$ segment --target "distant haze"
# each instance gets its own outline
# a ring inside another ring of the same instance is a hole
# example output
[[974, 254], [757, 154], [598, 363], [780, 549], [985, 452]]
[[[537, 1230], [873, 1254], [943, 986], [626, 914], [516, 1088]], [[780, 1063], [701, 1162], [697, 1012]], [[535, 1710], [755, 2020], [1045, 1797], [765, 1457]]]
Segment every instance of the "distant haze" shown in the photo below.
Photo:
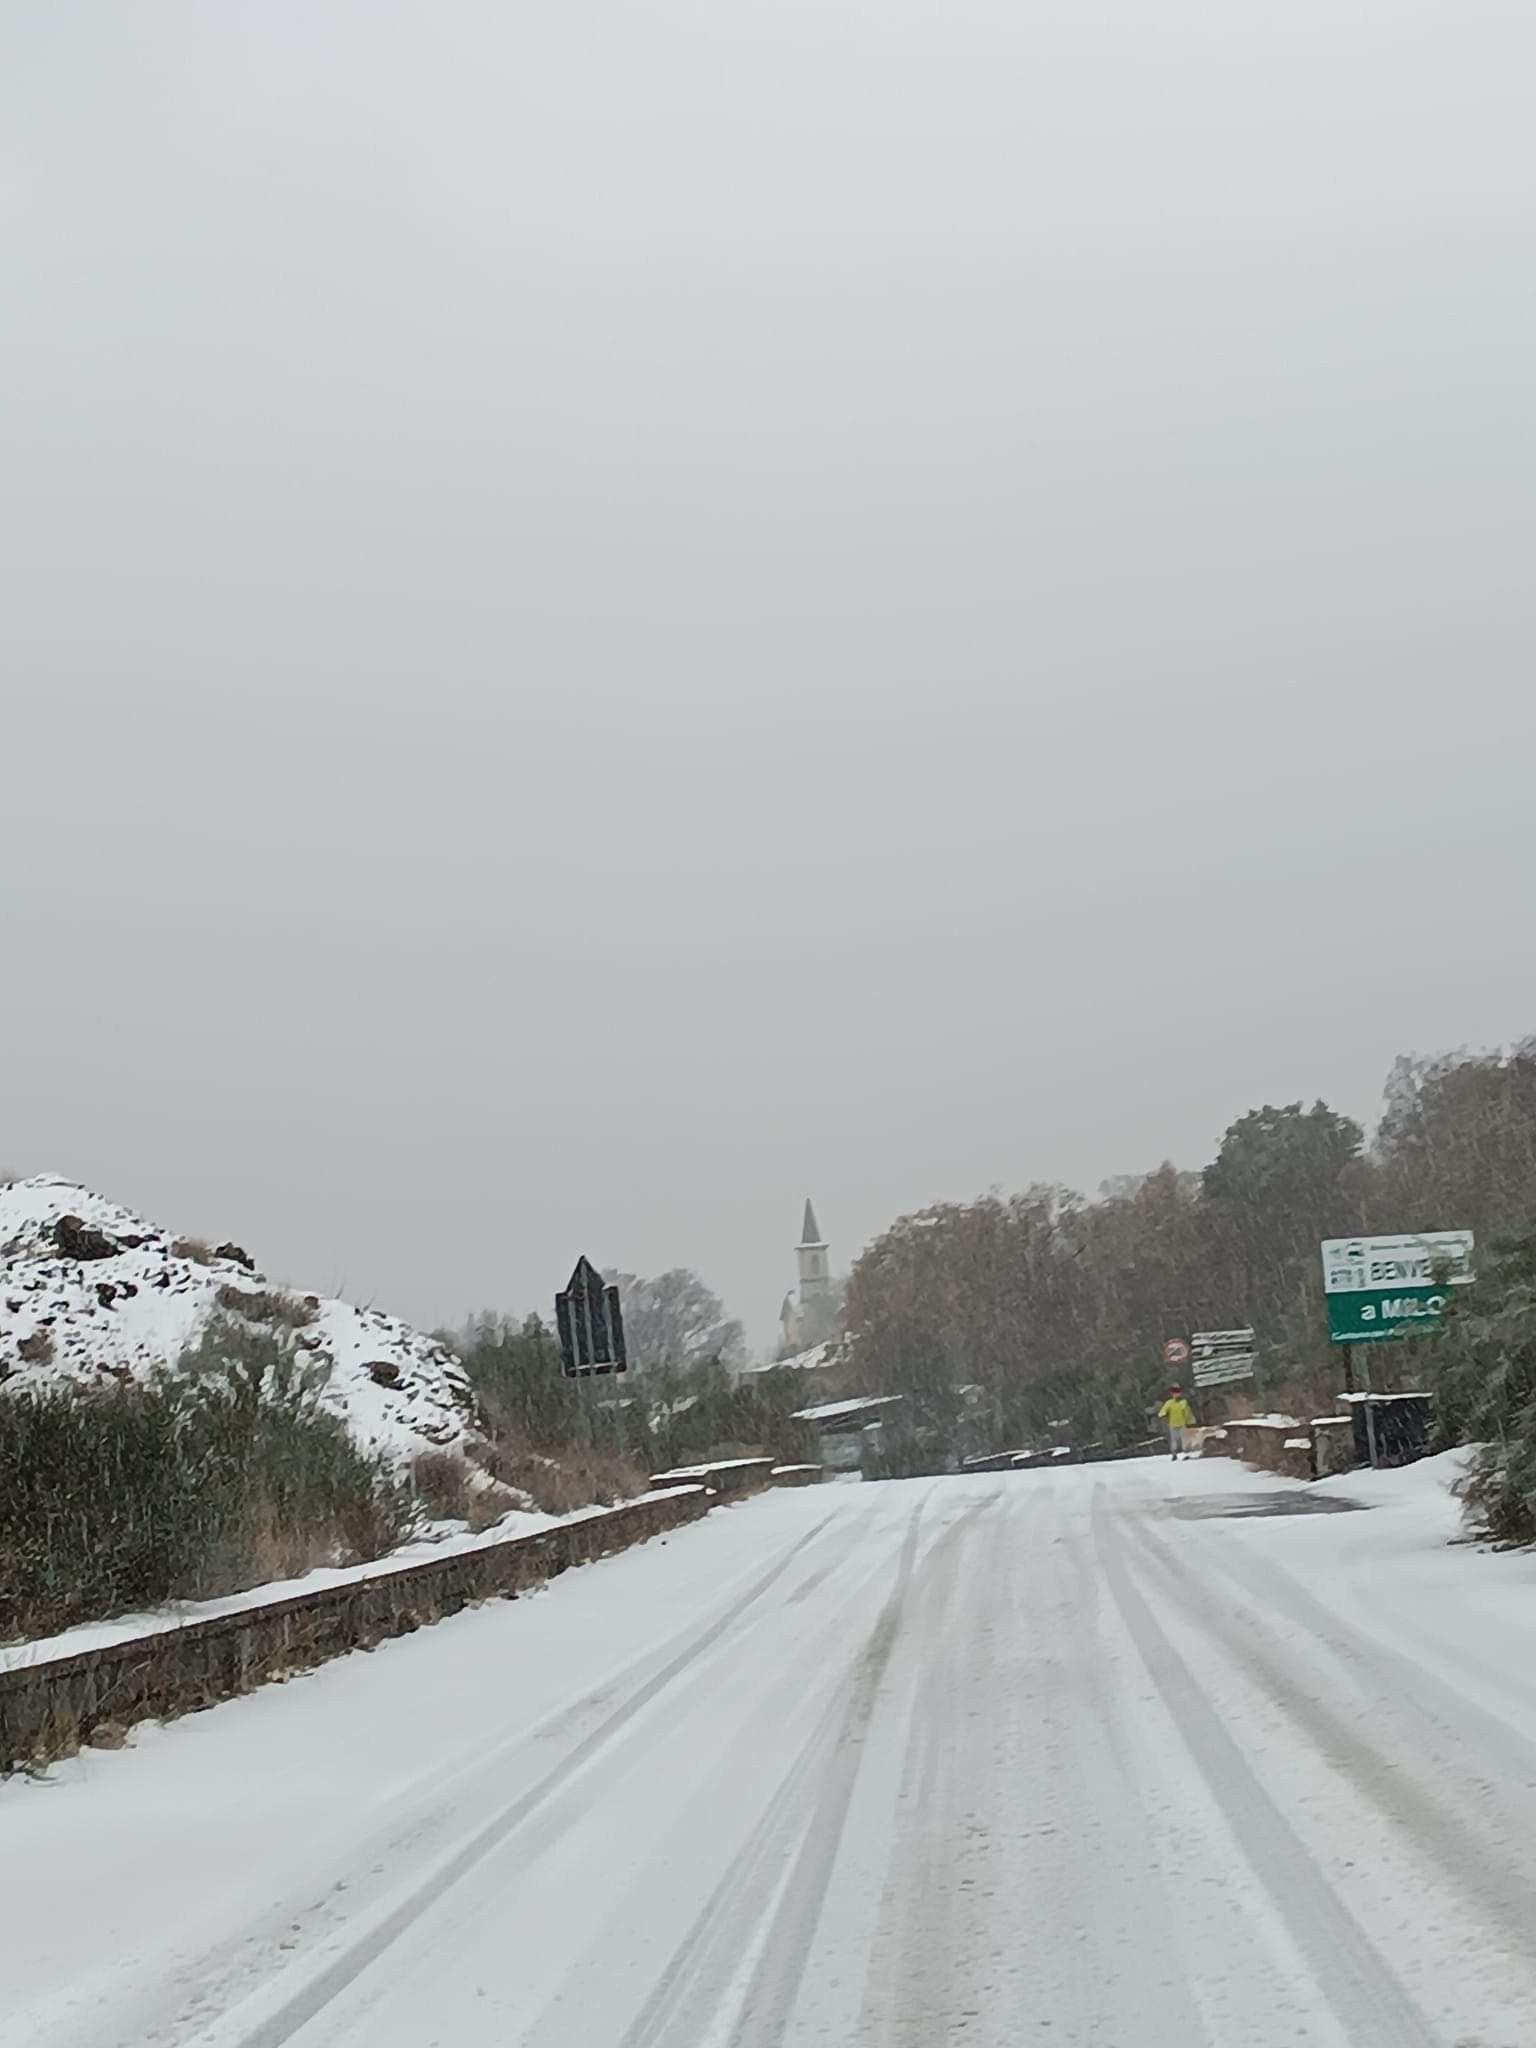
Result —
[[809, 1192], [840, 1268], [896, 1212], [985, 1188], [1201, 1162], [1244, 1108], [1318, 1093], [1368, 1122], [1395, 1052], [1505, 1041], [1533, 1028], [1533, 428], [1536, 13], [1469, 0], [1305, 0], [1265, 7], [1122, 0], [576, 0], [572, 5], [10, 0], [0, 32], [0, 473], [5, 799], [0, 1166], [72, 1174], [178, 1228], [236, 1237], [276, 1272], [434, 1324], [477, 1306], [547, 1307], [578, 1253], [635, 1272], [694, 1265], [766, 1344]]

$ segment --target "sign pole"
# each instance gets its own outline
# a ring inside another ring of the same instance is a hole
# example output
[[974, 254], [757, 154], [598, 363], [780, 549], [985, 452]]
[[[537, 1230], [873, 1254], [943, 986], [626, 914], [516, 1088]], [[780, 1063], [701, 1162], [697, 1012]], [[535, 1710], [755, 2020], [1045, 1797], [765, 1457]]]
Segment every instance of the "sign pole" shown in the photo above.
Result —
[[[612, 1388], [627, 1369], [627, 1350], [618, 1288], [604, 1279], [584, 1256], [577, 1263], [567, 1287], [556, 1296], [556, 1317], [563, 1374], [578, 1381], [578, 1398], [586, 1449], [596, 1450], [600, 1431], [596, 1412], [599, 1405], [598, 1378], [604, 1377]], [[621, 1452], [625, 1441], [623, 1415], [615, 1399], [613, 1414], [614, 1449]]]
[[1366, 1427], [1369, 1466], [1373, 1470], [1379, 1469], [1379, 1456], [1375, 1412], [1371, 1398], [1372, 1388], [1371, 1384], [1372, 1378], [1368, 1347], [1363, 1365], [1363, 1373], [1365, 1401]]

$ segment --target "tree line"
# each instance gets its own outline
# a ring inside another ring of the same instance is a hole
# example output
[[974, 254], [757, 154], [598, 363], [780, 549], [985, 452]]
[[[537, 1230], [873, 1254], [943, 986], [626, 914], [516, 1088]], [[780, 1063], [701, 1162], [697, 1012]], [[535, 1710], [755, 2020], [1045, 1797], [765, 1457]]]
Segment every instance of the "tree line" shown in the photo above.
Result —
[[[1107, 1183], [1096, 1200], [1047, 1183], [933, 1207], [896, 1220], [854, 1264], [846, 1310], [849, 1371], [869, 1390], [904, 1394], [912, 1425], [929, 1434], [997, 1449], [1064, 1441], [1124, 1448], [1148, 1435], [1150, 1415], [1171, 1377], [1160, 1361], [1163, 1341], [1201, 1329], [1253, 1326], [1261, 1360], [1257, 1397], [1306, 1415], [1325, 1413], [1341, 1389], [1340, 1360], [1328, 1341], [1318, 1246], [1325, 1237], [1472, 1228], [1491, 1275], [1504, 1248], [1529, 1235], [1536, 1213], [1536, 1036], [1504, 1052], [1398, 1058], [1386, 1082], [1384, 1113], [1369, 1144], [1360, 1125], [1322, 1101], [1255, 1107], [1230, 1124], [1214, 1159], [1199, 1172], [1165, 1165]], [[1427, 1351], [1418, 1339], [1373, 1347], [1376, 1373], [1421, 1376], [1449, 1358], [1450, 1333]], [[1464, 1291], [1489, 1304], [1487, 1285]], [[1462, 1331], [1470, 1302], [1451, 1321]]]

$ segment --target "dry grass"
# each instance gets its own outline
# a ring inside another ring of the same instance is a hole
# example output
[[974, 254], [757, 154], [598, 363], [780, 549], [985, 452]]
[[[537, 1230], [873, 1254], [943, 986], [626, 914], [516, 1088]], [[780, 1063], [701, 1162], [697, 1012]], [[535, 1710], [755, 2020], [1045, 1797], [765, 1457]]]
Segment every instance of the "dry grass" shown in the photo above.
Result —
[[611, 1453], [573, 1448], [562, 1451], [557, 1459], [504, 1439], [476, 1446], [476, 1459], [493, 1479], [527, 1497], [540, 1512], [559, 1515], [594, 1505], [612, 1505], [645, 1491], [648, 1477], [627, 1460]]
[[21, 1360], [30, 1364], [46, 1364], [51, 1362], [56, 1352], [53, 1337], [47, 1329], [38, 1328], [17, 1343], [17, 1352]]
[[172, 1255], [192, 1263], [204, 1266], [212, 1265], [214, 1258], [213, 1249], [207, 1241], [193, 1236], [184, 1236], [174, 1240], [170, 1247]]
[[468, 1525], [472, 1533], [479, 1534], [495, 1526], [506, 1513], [521, 1506], [521, 1499], [509, 1490], [491, 1484], [474, 1489], [470, 1495], [467, 1517]]
[[372, 1560], [398, 1547], [418, 1523], [416, 1502], [381, 1458], [362, 1451], [301, 1385], [283, 1377], [288, 1366], [274, 1333], [249, 1328], [243, 1360], [223, 1357], [224, 1370], [166, 1375], [152, 1387], [25, 1390], [0, 1404], [0, 1637], [45, 1635], [78, 1622], [301, 1575], [314, 1566]]
[[287, 1526], [269, 1509], [253, 1509], [247, 1519], [223, 1541], [213, 1546], [199, 1562], [183, 1590], [182, 1596], [198, 1599], [216, 1598], [257, 1585], [267, 1585], [301, 1578], [314, 1569], [360, 1560], [335, 1526], [298, 1528]]
[[412, 1482], [417, 1499], [428, 1516], [435, 1520], [470, 1521], [474, 1498], [469, 1467], [461, 1457], [451, 1451], [427, 1450], [418, 1454], [412, 1462]]
[[314, 1321], [317, 1311], [311, 1300], [277, 1289], [245, 1289], [226, 1283], [219, 1288], [216, 1298], [220, 1307], [249, 1321], [287, 1329], [302, 1329]]
[[36, 1779], [43, 1779], [51, 1765], [77, 1755], [82, 1745], [82, 1729], [79, 1717], [73, 1710], [63, 1705], [55, 1704], [50, 1709], [45, 1724], [39, 1731], [30, 1755], [17, 1766], [24, 1775]]

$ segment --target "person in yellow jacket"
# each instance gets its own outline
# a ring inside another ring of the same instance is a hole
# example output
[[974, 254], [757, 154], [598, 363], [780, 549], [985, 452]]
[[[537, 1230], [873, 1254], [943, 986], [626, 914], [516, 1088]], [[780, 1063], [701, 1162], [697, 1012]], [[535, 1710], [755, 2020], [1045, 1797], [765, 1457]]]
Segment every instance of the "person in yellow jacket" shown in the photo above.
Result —
[[1170, 1456], [1176, 1460], [1188, 1451], [1187, 1431], [1194, 1425], [1194, 1414], [1188, 1401], [1184, 1398], [1181, 1387], [1175, 1385], [1170, 1389], [1168, 1397], [1157, 1412], [1167, 1426], [1170, 1444]]

